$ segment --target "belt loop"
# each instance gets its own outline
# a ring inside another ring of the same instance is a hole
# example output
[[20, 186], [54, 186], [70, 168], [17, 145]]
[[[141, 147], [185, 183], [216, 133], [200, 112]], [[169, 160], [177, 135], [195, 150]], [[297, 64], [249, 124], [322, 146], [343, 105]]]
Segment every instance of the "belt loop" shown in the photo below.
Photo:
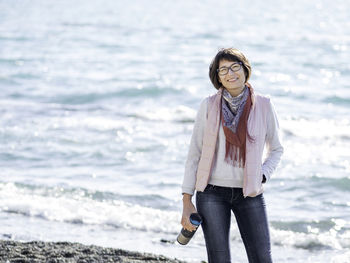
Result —
[[233, 203], [234, 199], [234, 190], [236, 189], [232, 188], [231, 189], [231, 205]]

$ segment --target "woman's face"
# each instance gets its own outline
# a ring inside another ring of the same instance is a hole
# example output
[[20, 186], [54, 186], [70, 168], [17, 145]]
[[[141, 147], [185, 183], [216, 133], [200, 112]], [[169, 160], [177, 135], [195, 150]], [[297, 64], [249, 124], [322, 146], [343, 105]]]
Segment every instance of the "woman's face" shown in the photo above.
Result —
[[[222, 75], [219, 73], [219, 81], [223, 86], [223, 87], [227, 89], [232, 96], [237, 96], [243, 91], [245, 83], [245, 76], [243, 68], [243, 65], [239, 66], [238, 62], [231, 61], [225, 60], [221, 60], [219, 63], [219, 70], [220, 72], [220, 69], [229, 69], [227, 73], [228, 74]], [[231, 70], [231, 68], [235, 70], [238, 70], [236, 71]]]

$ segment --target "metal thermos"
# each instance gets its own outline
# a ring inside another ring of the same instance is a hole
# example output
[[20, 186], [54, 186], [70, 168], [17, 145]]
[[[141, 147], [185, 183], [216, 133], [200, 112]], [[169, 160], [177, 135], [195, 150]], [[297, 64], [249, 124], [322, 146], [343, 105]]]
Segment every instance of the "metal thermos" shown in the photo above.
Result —
[[182, 245], [186, 245], [190, 240], [193, 236], [201, 223], [202, 223], [202, 219], [198, 213], [192, 213], [190, 216], [190, 221], [195, 227], [196, 225], [196, 230], [191, 231], [185, 230], [187, 229], [182, 228], [177, 238], [177, 241]]

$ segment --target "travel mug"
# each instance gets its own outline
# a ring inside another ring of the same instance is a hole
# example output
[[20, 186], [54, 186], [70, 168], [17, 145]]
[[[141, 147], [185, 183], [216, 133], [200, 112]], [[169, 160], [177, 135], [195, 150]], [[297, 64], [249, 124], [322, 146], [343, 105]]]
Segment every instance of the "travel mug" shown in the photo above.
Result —
[[177, 241], [182, 245], [186, 245], [190, 240], [193, 236], [201, 223], [202, 223], [202, 219], [198, 213], [192, 213], [190, 216], [190, 221], [195, 227], [196, 225], [196, 229], [192, 231], [189, 231], [183, 228], [181, 230], [177, 238]]

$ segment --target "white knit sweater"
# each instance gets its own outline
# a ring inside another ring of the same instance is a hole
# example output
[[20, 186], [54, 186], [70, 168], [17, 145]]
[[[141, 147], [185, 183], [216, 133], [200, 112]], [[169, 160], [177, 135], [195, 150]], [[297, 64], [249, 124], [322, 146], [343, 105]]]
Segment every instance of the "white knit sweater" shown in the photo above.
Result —
[[[187, 160], [185, 166], [185, 172], [182, 187], [182, 193], [194, 194], [196, 179], [196, 174], [199, 160], [201, 155], [202, 149], [203, 136], [207, 118], [208, 97], [202, 101], [202, 102], [198, 111], [195, 122], [191, 139]], [[210, 178], [209, 183], [210, 184], [227, 187], [234, 187], [243, 188], [243, 178], [244, 170], [243, 168], [235, 167], [225, 162], [225, 147], [226, 141], [222, 125], [220, 124], [219, 132], [216, 147], [214, 161]], [[272, 106], [272, 114], [268, 117], [267, 133], [272, 135], [270, 143], [272, 143], [271, 147], [283, 151], [278, 135], [277, 128], [278, 130], [278, 121]], [[265, 175], [267, 180], [270, 178], [269, 174]]]

